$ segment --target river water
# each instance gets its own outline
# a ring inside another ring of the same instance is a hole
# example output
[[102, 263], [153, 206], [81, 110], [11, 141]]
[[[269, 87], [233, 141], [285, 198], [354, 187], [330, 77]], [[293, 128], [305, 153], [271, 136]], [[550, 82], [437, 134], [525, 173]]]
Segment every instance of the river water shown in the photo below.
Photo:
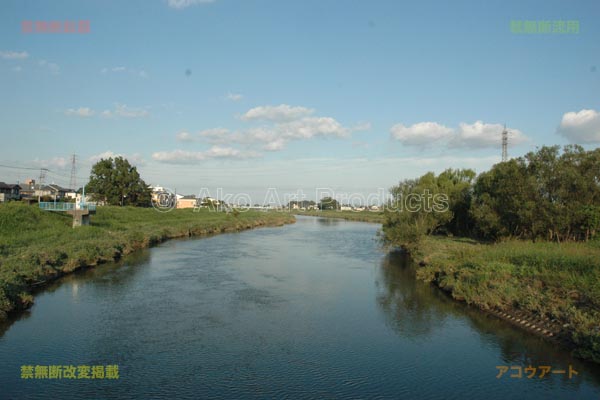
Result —
[[[436, 289], [415, 280], [413, 266], [400, 254], [385, 255], [375, 237], [379, 225], [300, 216], [296, 224], [199, 239], [169, 241], [152, 249], [141, 251], [121, 261], [68, 276], [36, 295], [34, 308], [0, 326], [0, 399], [89, 399], [318, 398], [489, 399], [600, 398], [600, 367], [579, 361], [556, 347], [491, 317], [451, 300]], [[119, 365], [119, 379], [22, 379], [21, 366], [96, 366]], [[539, 366], [551, 366], [551, 372], [541, 379]], [[537, 368], [536, 377], [527, 378], [528, 366]], [[496, 378], [502, 366], [513, 367], [501, 377]], [[570, 366], [579, 374], [568, 377]]]

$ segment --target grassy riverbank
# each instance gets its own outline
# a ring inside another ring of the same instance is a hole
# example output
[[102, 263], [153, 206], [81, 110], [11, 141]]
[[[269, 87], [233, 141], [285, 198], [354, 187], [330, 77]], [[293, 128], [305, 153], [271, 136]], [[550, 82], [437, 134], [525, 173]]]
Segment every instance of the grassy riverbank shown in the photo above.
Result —
[[535, 333], [556, 339], [574, 349], [577, 356], [600, 362], [600, 242], [558, 244], [545, 242], [507, 241], [494, 244], [484, 244], [467, 239], [459, 239], [428, 236], [413, 257], [425, 265], [417, 269], [417, 278], [432, 283], [449, 293], [455, 299], [469, 303], [507, 319]]
[[345, 211], [329, 210], [317, 211], [313, 210], [309, 211], [304, 211], [292, 210], [292, 214], [298, 215], [315, 216], [329, 218], [336, 218], [355, 221], [378, 223], [382, 223], [384, 220], [384, 212], [366, 211]]
[[137, 249], [151, 246], [171, 238], [206, 235], [227, 232], [234, 232], [261, 226], [277, 226], [294, 222], [294, 217], [288, 213], [268, 212], [243, 212], [236, 215], [210, 211], [206, 208], [197, 213], [190, 209], [175, 210], [163, 214], [151, 208], [117, 207], [100, 207], [91, 220], [91, 225], [73, 229], [71, 216], [64, 213], [43, 212], [36, 207], [18, 203], [0, 204], [0, 319], [4, 319], [9, 312], [28, 307], [33, 301], [31, 290], [65, 274], [80, 268], [114, 260]]

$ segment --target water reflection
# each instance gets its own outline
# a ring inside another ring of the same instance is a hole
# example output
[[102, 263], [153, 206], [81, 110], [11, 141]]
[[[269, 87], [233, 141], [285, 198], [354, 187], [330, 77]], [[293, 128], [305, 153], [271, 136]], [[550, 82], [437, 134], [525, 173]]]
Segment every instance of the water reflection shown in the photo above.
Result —
[[451, 308], [444, 301], [434, 294], [429, 286], [422, 284], [415, 284], [414, 269], [407, 254], [400, 252], [391, 252], [384, 258], [375, 283], [378, 287], [377, 302], [385, 317], [386, 323], [400, 335], [407, 338], [416, 337], [421, 337], [437, 329], [441, 329]]
[[[194, 240], [171, 241], [120, 261], [66, 277], [38, 295], [33, 310], [14, 319], [12, 327], [0, 339], [0, 397], [13, 398], [186, 398], [438, 398], [448, 399], [479, 398], [598, 398], [598, 370], [576, 360], [563, 351], [449, 298], [441, 291], [415, 280], [413, 264], [401, 253], [382, 254], [375, 239], [378, 225], [303, 217], [295, 225]], [[22, 363], [53, 364], [119, 364], [123, 370], [120, 382], [76, 382], [59, 381], [25, 382], [18, 376]], [[547, 362], [564, 368], [572, 363], [581, 375], [567, 383], [556, 377], [537, 381], [497, 380], [495, 365], [521, 365]]]
[[[589, 382], [600, 387], [600, 366], [572, 357], [570, 353], [549, 342], [528, 333], [494, 316], [486, 314], [475, 308], [453, 300], [439, 289], [415, 280], [415, 266], [407, 255], [401, 252], [392, 252], [383, 259], [376, 278], [377, 294], [377, 303], [385, 318], [385, 322], [401, 337], [421, 340], [426, 336], [431, 336], [448, 329], [446, 325], [450, 319], [464, 322], [477, 334], [482, 347], [499, 351], [502, 365], [517, 366], [532, 366], [549, 365], [559, 369], [566, 369], [571, 365], [576, 371], [583, 372], [568, 381], [568, 385], [577, 387], [583, 382]], [[552, 385], [552, 377], [548, 383]], [[559, 375], [555, 380], [561, 380]]]

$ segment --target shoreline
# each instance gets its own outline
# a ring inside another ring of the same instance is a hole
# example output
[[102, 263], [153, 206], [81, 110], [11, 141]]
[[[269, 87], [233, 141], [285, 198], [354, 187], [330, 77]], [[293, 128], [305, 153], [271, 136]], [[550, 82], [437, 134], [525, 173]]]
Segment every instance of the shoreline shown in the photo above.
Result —
[[[415, 279], [420, 280], [433, 286], [451, 298], [454, 302], [464, 304], [465, 306], [474, 308], [483, 313], [494, 317], [520, 330], [541, 338], [547, 341], [561, 345], [567, 350], [572, 351], [578, 348], [570, 338], [572, 332], [565, 329], [558, 321], [547, 318], [541, 318], [533, 313], [522, 310], [513, 309], [508, 310], [497, 307], [487, 309], [478, 304], [470, 304], [464, 298], [455, 296], [452, 290], [441, 286], [438, 280], [431, 281], [423, 280], [415, 277]], [[416, 269], [425, 265], [415, 263]], [[577, 357], [587, 361], [593, 361], [593, 360], [583, 357]]]
[[600, 364], [600, 323], [599, 312], [593, 284], [596, 274], [594, 266], [600, 249], [584, 243], [563, 244], [545, 243], [533, 243], [518, 241], [488, 244], [462, 238], [429, 237], [413, 258], [415, 265], [415, 279], [431, 284], [445, 293], [455, 301], [466, 304], [495, 317], [531, 334], [564, 347], [575, 357]]
[[[30, 229], [23, 229], [12, 236], [15, 243], [5, 240], [8, 244], [0, 243], [0, 321], [5, 321], [9, 318], [30, 308], [34, 303], [34, 295], [55, 281], [72, 273], [116, 261], [136, 251], [152, 247], [172, 239], [185, 238], [201, 238], [219, 234], [240, 232], [261, 227], [275, 227], [296, 223], [295, 217], [291, 214], [255, 212], [237, 214], [216, 213], [205, 210], [195, 213], [190, 210], [174, 210], [168, 213], [160, 213], [154, 210], [129, 207], [103, 207], [98, 210], [98, 214], [92, 217], [91, 225], [72, 229], [70, 217], [37, 209], [30, 205], [16, 204], [0, 207], [0, 222], [4, 229], [2, 234], [6, 236], [6, 225], [27, 228], [23, 225], [31, 225]], [[45, 225], [36, 232], [34, 228]]]
[[[445, 285], [442, 281], [447, 277], [447, 273], [458, 274], [461, 267], [451, 267], [447, 270], [438, 264], [434, 268], [435, 274], [421, 274], [417, 271], [430, 267], [429, 259], [440, 255], [435, 253], [437, 249], [434, 244], [427, 255], [419, 254], [411, 257], [416, 271], [415, 279], [431, 284], [458, 303], [462, 303], [479, 311], [499, 319], [520, 330], [545, 340], [559, 345], [576, 357], [588, 361], [600, 364], [599, 354], [594, 344], [594, 334], [583, 330], [580, 326], [574, 326], [574, 321], [562, 315], [549, 316], [540, 310], [533, 311], [501, 303], [489, 305], [484, 302], [471, 301], [456, 292], [452, 285]], [[315, 212], [309, 214], [302, 212], [293, 214], [330, 218], [335, 218], [365, 222], [375, 222], [358, 219], [352, 219], [345, 216], [335, 215], [336, 211], [329, 211], [325, 215]], [[445, 261], [452, 265], [452, 259], [444, 259], [440, 256], [440, 260], [435, 260], [437, 264]], [[568, 291], [569, 297], [574, 296], [573, 291]], [[482, 246], [494, 244], [477, 243]], [[575, 342], [578, 337], [581, 343]]]
[[290, 211], [290, 214], [304, 216], [328, 218], [343, 219], [343, 220], [381, 224], [384, 220], [384, 216], [382, 212], [368, 211], [344, 211], [334, 210], [312, 211], [299, 211]]

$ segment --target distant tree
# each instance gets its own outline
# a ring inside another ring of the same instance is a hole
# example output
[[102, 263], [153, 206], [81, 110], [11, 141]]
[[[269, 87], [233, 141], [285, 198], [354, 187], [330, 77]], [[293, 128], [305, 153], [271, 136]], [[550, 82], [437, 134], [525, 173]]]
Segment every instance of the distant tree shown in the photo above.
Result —
[[581, 146], [571, 145], [563, 148], [562, 155], [558, 146], [543, 147], [522, 157], [494, 165], [491, 170], [481, 174], [474, 185], [471, 212], [478, 236], [490, 239], [498, 239], [504, 237], [515, 237], [561, 241], [578, 240], [587, 240], [593, 238], [600, 227], [600, 149], [585, 151]]
[[321, 210], [338, 210], [340, 207], [339, 203], [337, 200], [330, 197], [326, 197], [322, 199], [321, 199], [317, 207]]
[[149, 206], [151, 203], [151, 191], [146, 184], [141, 178], [136, 167], [132, 166], [128, 161], [122, 157], [110, 158], [106, 159], [102, 159], [95, 164], [92, 168], [89, 182], [86, 186], [86, 193], [90, 193], [93, 200], [98, 201], [104, 201], [108, 204], [113, 205]]

